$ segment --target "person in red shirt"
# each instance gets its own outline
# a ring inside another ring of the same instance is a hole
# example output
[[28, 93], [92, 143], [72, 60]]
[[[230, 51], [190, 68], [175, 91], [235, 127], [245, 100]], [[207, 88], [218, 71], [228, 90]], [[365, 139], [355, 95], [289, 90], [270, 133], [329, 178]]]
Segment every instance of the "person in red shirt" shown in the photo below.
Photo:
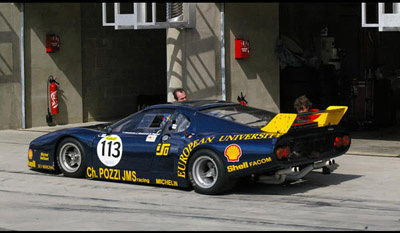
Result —
[[[315, 111], [319, 111], [319, 109], [313, 108], [312, 107], [312, 103], [304, 94], [296, 99], [294, 103], [294, 107], [297, 111], [297, 113], [302, 113]], [[312, 115], [308, 116], [298, 117], [299, 119], [310, 120], [312, 121], [319, 117], [319, 114], [315, 114], [317, 115]]]
[[[297, 113], [302, 113], [315, 111], [319, 111], [319, 109], [312, 108], [312, 102], [304, 95], [301, 96], [295, 100], [294, 105], [294, 107], [297, 111]], [[316, 115], [302, 116], [298, 116], [297, 118], [305, 120], [313, 121], [319, 117], [321, 115], [319, 114], [314, 114]], [[328, 166], [324, 166], [322, 169], [323, 174], [329, 174], [332, 172], [331, 171]]]

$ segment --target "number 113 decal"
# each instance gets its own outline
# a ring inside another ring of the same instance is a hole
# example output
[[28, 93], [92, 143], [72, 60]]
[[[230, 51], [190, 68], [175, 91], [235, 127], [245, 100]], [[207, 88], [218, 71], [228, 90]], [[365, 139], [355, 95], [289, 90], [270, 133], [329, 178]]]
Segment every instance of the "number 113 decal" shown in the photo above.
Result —
[[102, 163], [110, 167], [117, 165], [121, 159], [123, 150], [123, 146], [121, 138], [117, 135], [110, 135], [103, 138], [98, 142], [97, 147], [97, 155]]

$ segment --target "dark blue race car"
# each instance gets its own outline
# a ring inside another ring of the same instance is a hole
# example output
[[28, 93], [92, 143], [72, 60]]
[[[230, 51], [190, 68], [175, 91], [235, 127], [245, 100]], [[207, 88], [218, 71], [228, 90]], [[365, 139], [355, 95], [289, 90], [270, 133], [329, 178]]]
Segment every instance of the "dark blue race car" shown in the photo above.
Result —
[[[337, 167], [332, 158], [342, 155], [350, 148], [350, 137], [348, 131], [340, 127], [339, 123], [348, 108], [343, 106], [331, 106], [325, 110], [300, 114], [290, 114], [276, 113], [234, 103], [222, 101], [204, 100], [206, 101], [188, 101], [170, 104], [153, 105], [112, 124], [101, 127], [71, 128], [48, 133], [32, 141], [29, 147], [28, 166], [34, 169], [44, 169], [58, 171], [69, 177], [84, 177], [95, 179], [162, 185], [178, 187], [193, 187], [196, 192], [206, 194], [219, 194], [231, 189], [239, 178], [247, 177], [269, 183], [281, 183], [300, 179], [314, 169], [323, 169], [323, 173], [329, 173]], [[311, 121], [309, 116], [315, 116]]]

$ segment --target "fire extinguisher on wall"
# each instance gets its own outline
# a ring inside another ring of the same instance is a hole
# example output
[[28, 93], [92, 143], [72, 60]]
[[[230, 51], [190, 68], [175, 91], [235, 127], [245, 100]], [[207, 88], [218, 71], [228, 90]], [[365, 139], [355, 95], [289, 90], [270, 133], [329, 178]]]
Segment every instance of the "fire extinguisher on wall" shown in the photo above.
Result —
[[[56, 80], [52, 75], [49, 75], [47, 83], [48, 87], [46, 87], [47, 91], [47, 106], [48, 114], [46, 117], [46, 119], [47, 123], [53, 122], [52, 121], [52, 115], [58, 114], [59, 113], [58, 106], [57, 87], [59, 84]], [[51, 106], [51, 112], [50, 114], [49, 106], [49, 102]]]

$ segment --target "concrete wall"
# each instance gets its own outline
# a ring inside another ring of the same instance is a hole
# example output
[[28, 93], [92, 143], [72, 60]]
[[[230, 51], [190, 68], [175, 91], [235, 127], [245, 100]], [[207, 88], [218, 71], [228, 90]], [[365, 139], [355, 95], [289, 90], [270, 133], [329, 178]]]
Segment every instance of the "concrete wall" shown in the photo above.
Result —
[[[226, 81], [226, 99], [235, 102], [242, 91], [249, 103], [248, 105], [279, 112], [279, 64], [274, 54], [274, 47], [279, 31], [279, 14], [278, 3], [225, 3], [225, 19]], [[178, 87], [186, 88], [189, 99], [222, 99], [220, 40], [220, 3], [196, 3], [196, 27], [192, 29], [167, 29], [167, 71], [168, 101], [173, 101], [172, 90]], [[237, 36], [251, 41], [251, 57], [243, 60], [234, 60], [234, 41]]]
[[[248, 105], [276, 112], [279, 112], [280, 101], [279, 82], [279, 63], [274, 53], [275, 43], [279, 35], [279, 3], [226, 3], [225, 8], [226, 61], [227, 83], [227, 99], [235, 102], [242, 91], [248, 102]], [[242, 59], [234, 59], [235, 47], [234, 42], [235, 38], [241, 38], [250, 41], [250, 57]]]
[[220, 39], [220, 13], [218, 7], [219, 3], [196, 3], [196, 27], [192, 29], [167, 29], [167, 77], [168, 101], [174, 101], [172, 92], [176, 87], [184, 87], [190, 99], [221, 99], [221, 90]]
[[[26, 87], [26, 128], [46, 125], [47, 103], [47, 80], [49, 75], [53, 75], [60, 84], [58, 91], [59, 114], [53, 116], [53, 124], [65, 124], [82, 122], [82, 81], [81, 34], [80, 7], [80, 3], [25, 3], [25, 55]], [[45, 47], [46, 43], [46, 34], [55, 34], [60, 36], [61, 46], [59, 51], [54, 53], [46, 53]]]
[[[47, 110], [47, 79], [52, 74], [60, 84], [58, 88], [59, 114], [53, 116], [53, 121], [50, 125], [56, 125], [83, 122], [96, 120], [100, 121], [118, 119], [137, 111], [140, 106], [166, 102], [166, 60], [165, 29], [153, 30], [116, 30], [112, 27], [102, 27], [102, 10], [101, 3], [24, 3], [25, 27], [24, 33], [25, 55], [25, 89], [26, 93], [25, 102], [26, 128], [48, 125], [46, 120]], [[17, 128], [22, 127], [20, 48], [20, 3], [2, 3], [0, 9], [0, 129]], [[60, 50], [54, 53], [46, 53], [45, 47], [46, 41], [46, 34], [55, 34], [60, 36], [61, 44]]]
[[[185, 87], [191, 99], [222, 99], [221, 76], [220, 33], [220, 3], [196, 3], [196, 29], [128, 30], [116, 30], [112, 27], [102, 27], [101, 22], [101, 3], [25, 3], [25, 56], [26, 96], [26, 128], [46, 125], [47, 103], [47, 80], [50, 74], [56, 77], [59, 84], [59, 102], [60, 114], [53, 116], [54, 125], [97, 120], [117, 119], [136, 111], [140, 102], [139, 96], [155, 97], [156, 101], [165, 102], [164, 96], [168, 93], [168, 101], [173, 101], [172, 90], [177, 87]], [[225, 7], [226, 63], [227, 100], [235, 101], [241, 91], [246, 95], [249, 105], [276, 111], [279, 107], [279, 67], [273, 53], [273, 48], [278, 32], [278, 4], [272, 3], [241, 4], [227, 3]], [[5, 21], [0, 32], [0, 38], [4, 43], [0, 44], [2, 73], [0, 83], [1, 116], [2, 128], [16, 128], [21, 126], [21, 110], [20, 65], [18, 61], [19, 47], [19, 9], [14, 4], [5, 3], [0, 5], [1, 20]], [[252, 49], [251, 58], [240, 61], [233, 59], [235, 37], [241, 37], [250, 40]], [[45, 34], [58, 34], [61, 39], [61, 50], [51, 54], [45, 52]]]
[[21, 83], [20, 48], [20, 18], [19, 3], [14, 4], [12, 3], [2, 3], [0, 6], [0, 129], [20, 128], [22, 124], [21, 105]]
[[102, 7], [100, 2], [96, 3], [81, 3], [82, 49], [83, 95], [83, 115], [84, 121], [91, 121], [95, 120], [100, 121], [121, 118], [138, 110], [138, 105], [142, 105], [147, 101], [147, 105], [157, 103], [166, 103], [166, 30], [162, 29], [150, 30], [146, 29], [138, 30], [116, 30], [111, 26], [102, 26]]

